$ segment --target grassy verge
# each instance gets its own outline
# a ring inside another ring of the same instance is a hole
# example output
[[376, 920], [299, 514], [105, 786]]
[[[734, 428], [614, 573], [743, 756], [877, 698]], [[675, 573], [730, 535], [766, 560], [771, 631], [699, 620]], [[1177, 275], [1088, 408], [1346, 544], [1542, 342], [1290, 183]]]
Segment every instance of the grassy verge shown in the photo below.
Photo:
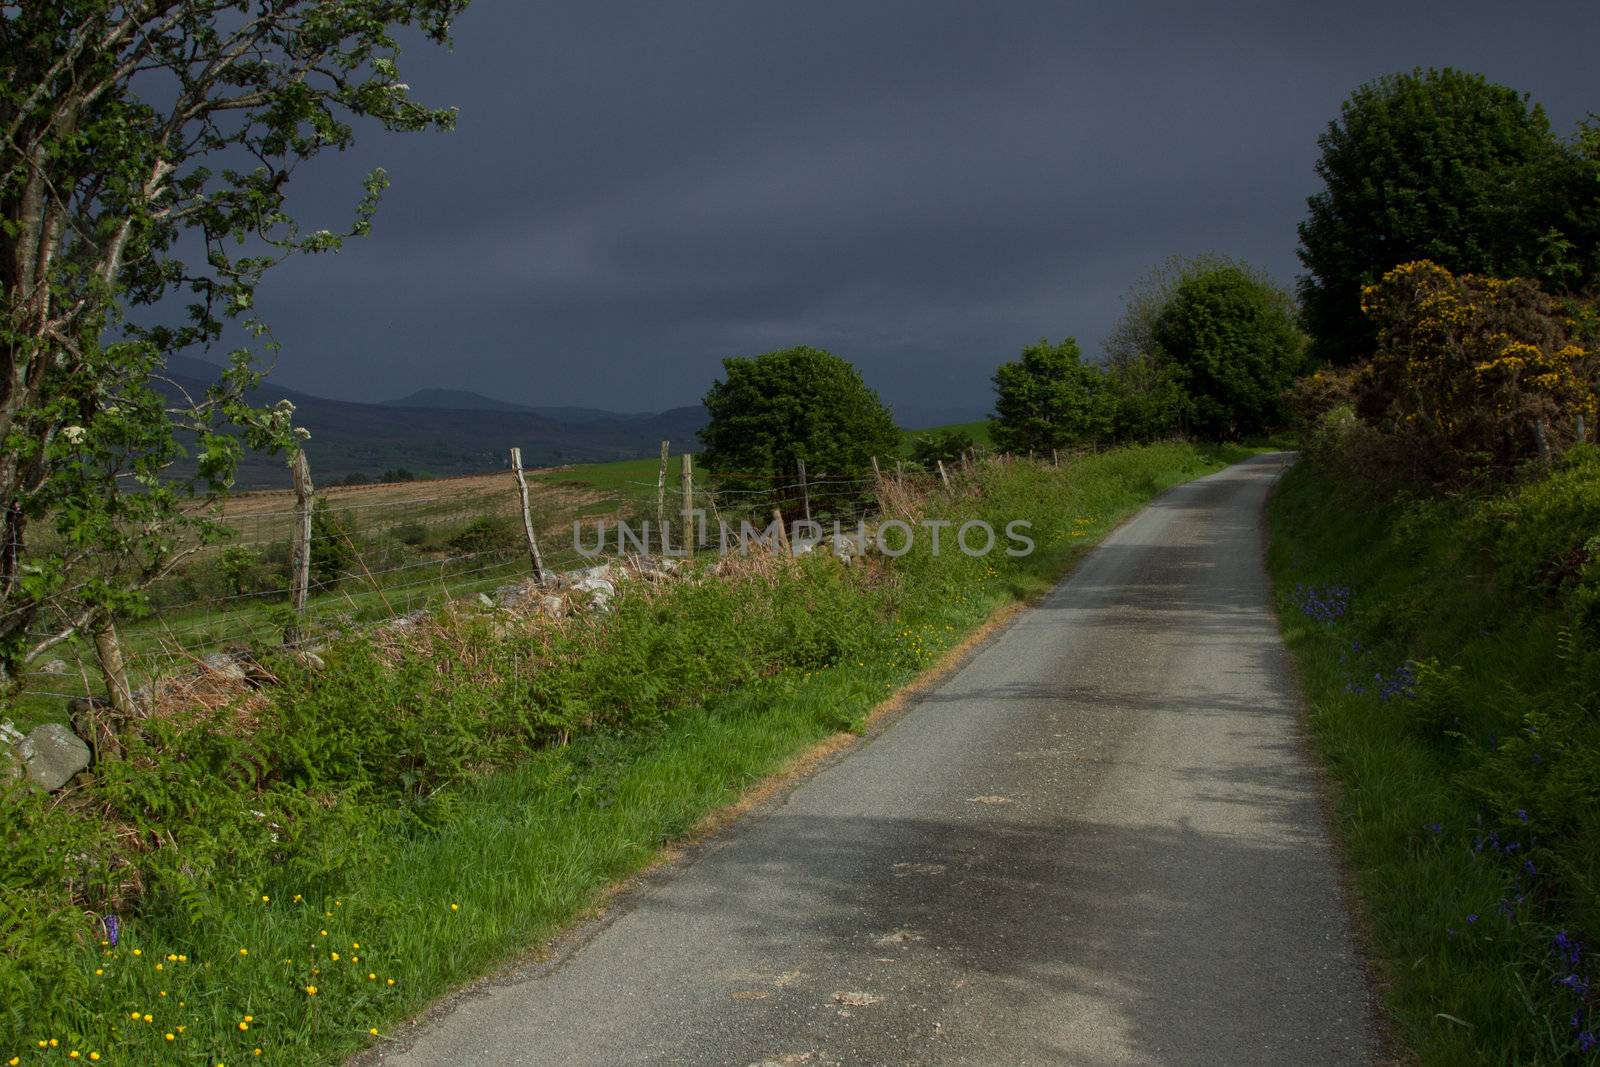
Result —
[[[930, 518], [1030, 519], [1038, 550], [1028, 557], [929, 555], [926, 538], [900, 560], [845, 567], [830, 557], [743, 563], [716, 579], [623, 586], [611, 614], [561, 624], [452, 611], [395, 636], [331, 648], [324, 675], [281, 664], [281, 687], [209, 713], [141, 723], [122, 758], [99, 766], [90, 784], [50, 800], [14, 790], [1, 801], [0, 1057], [43, 1062], [77, 1051], [105, 1063], [244, 1063], [329, 1064], [374, 1040], [436, 996], [546, 939], [742, 790], [834, 732], [857, 729], [874, 707], [1006, 604], [1045, 589], [1098, 537], [1161, 490], [1240, 457], [1240, 452], [1164, 444], [1088, 457], [1058, 472], [1029, 464], [993, 464], [925, 503]], [[96, 916], [120, 917], [114, 947]]]
[[1281, 481], [1270, 506], [1271, 564], [1283, 626], [1307, 691], [1314, 739], [1340, 785], [1339, 818], [1398, 1038], [1425, 1064], [1592, 1062], [1595, 1024], [1586, 938], [1600, 933], [1600, 672], [1595, 529], [1600, 528], [1600, 453], [1579, 448], [1562, 465], [1492, 496], [1429, 499], [1377, 494], [1332, 465], [1300, 464]]

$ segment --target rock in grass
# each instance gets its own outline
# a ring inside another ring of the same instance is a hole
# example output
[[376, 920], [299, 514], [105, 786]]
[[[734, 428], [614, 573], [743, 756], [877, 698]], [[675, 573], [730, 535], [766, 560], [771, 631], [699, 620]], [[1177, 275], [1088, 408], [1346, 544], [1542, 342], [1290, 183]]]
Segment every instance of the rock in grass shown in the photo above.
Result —
[[34, 728], [18, 748], [25, 766], [28, 779], [47, 791], [54, 791], [64, 786], [74, 776], [88, 767], [90, 762], [90, 751], [87, 745], [66, 727], [58, 723], [47, 723]]
[[325, 670], [326, 665], [323, 659], [314, 652], [307, 650], [297, 650], [292, 653], [292, 658], [301, 665], [315, 672], [320, 672]]
[[203, 665], [210, 671], [230, 680], [239, 681], [245, 681], [248, 676], [245, 668], [236, 657], [227, 652], [211, 652], [202, 658]]

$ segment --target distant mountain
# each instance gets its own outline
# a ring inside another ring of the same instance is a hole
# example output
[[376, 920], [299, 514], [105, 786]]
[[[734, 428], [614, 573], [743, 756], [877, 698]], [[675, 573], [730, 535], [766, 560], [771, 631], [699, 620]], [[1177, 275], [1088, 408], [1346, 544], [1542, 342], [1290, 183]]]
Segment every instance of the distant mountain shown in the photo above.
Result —
[[481, 410], [534, 412], [530, 407], [488, 397], [470, 391], [438, 388], [419, 389], [404, 397], [380, 402], [384, 407], [437, 408], [460, 410]]
[[[479, 396], [478, 407], [445, 407], [407, 402], [407, 406], [338, 401], [277, 386], [269, 378], [256, 391], [251, 402], [268, 405], [285, 398], [295, 405], [294, 421], [312, 434], [306, 448], [315, 483], [326, 484], [356, 472], [374, 477], [389, 469], [402, 468], [441, 476], [492, 471], [506, 466], [509, 447], [520, 447], [526, 466], [544, 466], [625, 459], [656, 454], [661, 440], [671, 440], [674, 450], [699, 447], [697, 431], [706, 424], [707, 412], [702, 406], [682, 407], [654, 414], [625, 415], [593, 409], [530, 409], [483, 407], [497, 402]], [[241, 461], [238, 479], [241, 488], [281, 487], [289, 483], [282, 457], [248, 455]], [[221, 368], [195, 358], [171, 357], [166, 374], [179, 386], [193, 394], [215, 381]], [[423, 393], [471, 398], [477, 394], [437, 389]], [[550, 415], [551, 411], [572, 413], [563, 418]]]
[[652, 418], [652, 414], [620, 413], [606, 410], [581, 407], [549, 407], [522, 405], [485, 396], [470, 391], [438, 388], [419, 389], [405, 397], [381, 402], [383, 406], [456, 410], [507, 411], [535, 414], [562, 421], [577, 422], [591, 422], [646, 418]]

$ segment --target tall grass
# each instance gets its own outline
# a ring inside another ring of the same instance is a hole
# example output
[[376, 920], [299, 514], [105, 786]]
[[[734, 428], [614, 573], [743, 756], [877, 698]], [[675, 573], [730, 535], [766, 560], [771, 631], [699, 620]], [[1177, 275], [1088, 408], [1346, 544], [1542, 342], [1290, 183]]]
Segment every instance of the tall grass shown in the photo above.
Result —
[[1283, 626], [1308, 692], [1314, 735], [1340, 786], [1339, 821], [1399, 1038], [1423, 1063], [1579, 1063], [1595, 1059], [1587, 941], [1600, 932], [1600, 673], [1595, 529], [1600, 528], [1600, 452], [1579, 448], [1553, 471], [1530, 471], [1521, 483], [1487, 496], [1433, 498], [1377, 491], [1335, 462], [1300, 464], [1281, 481], [1270, 506], [1271, 564]]
[[[334, 1063], [456, 984], [538, 945], [713, 811], [820, 739], [859, 727], [876, 704], [930, 665], [1004, 604], [1045, 588], [1104, 532], [1161, 490], [1238, 457], [1227, 451], [1161, 444], [1083, 459], [1060, 471], [1024, 463], [992, 465], [920, 505], [931, 518], [1031, 519], [1038, 551], [1029, 557], [930, 555], [927, 539], [893, 563], [845, 566], [830, 557], [743, 563], [659, 588], [626, 585], [610, 613], [559, 625], [453, 610], [395, 635], [332, 648], [324, 675], [279, 663], [283, 685], [218, 712], [149, 720], [126, 739], [126, 753], [63, 799], [12, 791], [0, 804], [7, 849], [0, 865], [6, 892], [0, 919], [0, 1059], [99, 1053], [101, 1063], [237, 1063], [255, 1060], [289, 1064]], [[115, 946], [98, 916], [121, 919]]]

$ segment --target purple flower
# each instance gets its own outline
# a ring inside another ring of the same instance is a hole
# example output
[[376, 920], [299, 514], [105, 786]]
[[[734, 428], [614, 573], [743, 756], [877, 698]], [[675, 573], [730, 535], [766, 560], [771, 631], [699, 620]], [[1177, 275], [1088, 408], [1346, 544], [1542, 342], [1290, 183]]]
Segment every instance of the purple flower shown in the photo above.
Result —
[[1520, 821], [1524, 823], [1529, 823], [1529, 817], [1528, 812], [1524, 809], [1517, 809], [1516, 814]]
[[1580, 1052], [1587, 1053], [1593, 1050], [1600, 1041], [1596, 1037], [1591, 1031], [1583, 1031], [1578, 1034], [1578, 1045]]
[[107, 914], [102, 919], [104, 929], [106, 937], [112, 947], [117, 946], [120, 936], [120, 922], [117, 916], [113, 914]]
[[1473, 924], [1477, 921], [1479, 916], [1475, 913], [1472, 913], [1467, 916], [1466, 921], [1469, 924]]

